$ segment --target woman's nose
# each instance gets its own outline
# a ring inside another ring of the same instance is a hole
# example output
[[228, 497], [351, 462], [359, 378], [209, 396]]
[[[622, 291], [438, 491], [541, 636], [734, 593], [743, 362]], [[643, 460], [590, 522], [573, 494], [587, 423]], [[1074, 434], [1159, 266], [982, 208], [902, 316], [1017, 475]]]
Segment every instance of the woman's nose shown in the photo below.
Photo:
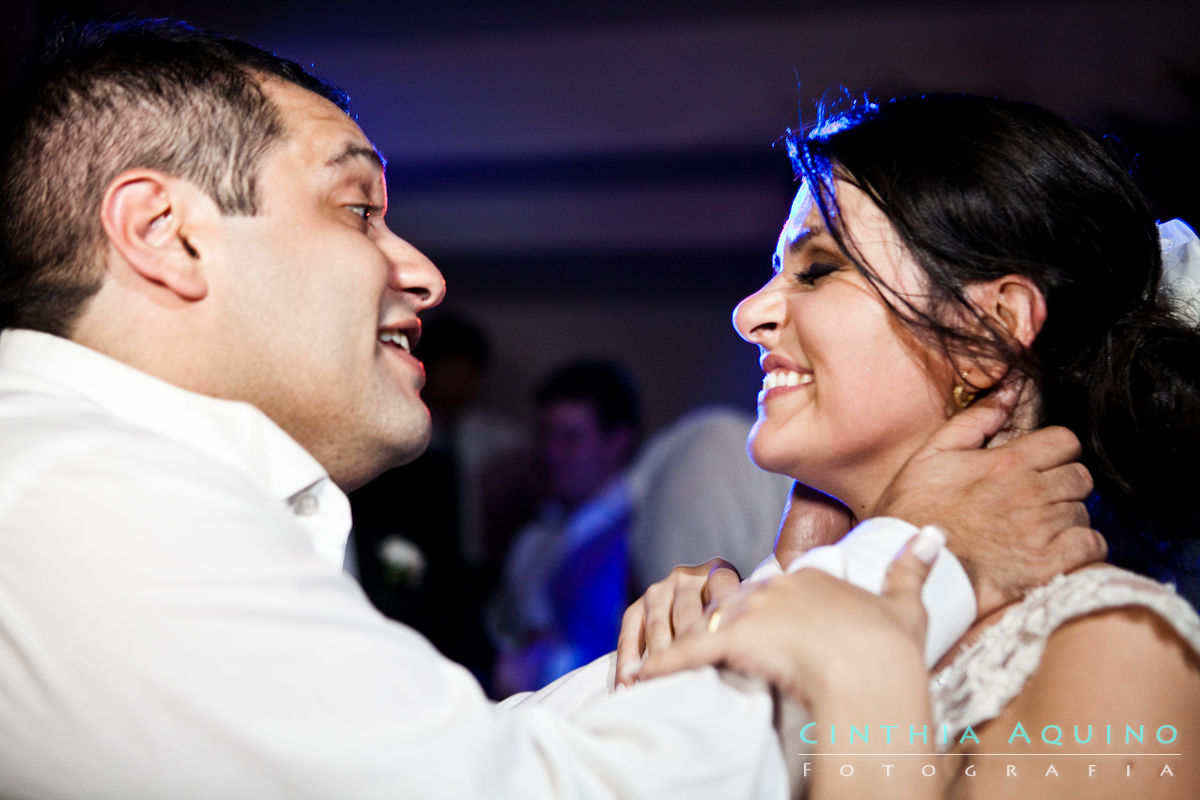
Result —
[[761, 344], [764, 335], [777, 329], [781, 324], [784, 304], [775, 289], [773, 280], [742, 300], [735, 308], [733, 314], [733, 324], [740, 337], [751, 343]]

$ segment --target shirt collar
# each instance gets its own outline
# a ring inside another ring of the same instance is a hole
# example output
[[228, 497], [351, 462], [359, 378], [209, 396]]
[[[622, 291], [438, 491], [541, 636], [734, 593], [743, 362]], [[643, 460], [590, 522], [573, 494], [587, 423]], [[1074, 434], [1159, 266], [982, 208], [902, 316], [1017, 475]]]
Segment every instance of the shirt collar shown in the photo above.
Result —
[[309, 534], [318, 553], [340, 565], [350, 525], [349, 502], [318, 461], [260, 410], [248, 403], [219, 399], [186, 390], [65, 338], [29, 330], [14, 329], [0, 332], [0, 366], [55, 384], [81, 395], [120, 421], [180, 443], [239, 472], [273, 498], [286, 503]]

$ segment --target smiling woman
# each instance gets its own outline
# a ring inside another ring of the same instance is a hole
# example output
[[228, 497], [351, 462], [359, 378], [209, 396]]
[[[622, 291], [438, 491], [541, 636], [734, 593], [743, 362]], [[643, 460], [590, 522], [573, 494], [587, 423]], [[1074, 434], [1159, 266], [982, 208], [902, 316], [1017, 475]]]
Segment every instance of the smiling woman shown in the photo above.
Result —
[[[742, 337], [760, 346], [765, 381], [759, 398], [760, 418], [751, 436], [751, 451], [756, 462], [767, 470], [785, 473], [841, 499], [857, 516], [865, 518], [882, 490], [929, 432], [949, 415], [950, 368], [931, 359], [918, 340], [897, 323], [870, 281], [857, 269], [826, 228], [810, 191], [798, 193], [791, 215], [780, 236], [774, 278], [738, 306], [734, 321]], [[923, 291], [921, 270], [905, 252], [883, 214], [862, 191], [843, 181], [838, 184], [840, 221], [862, 245], [863, 258], [876, 266], [890, 292], [916, 301]]]
[[[989, 393], [1017, 396], [1010, 420], [989, 447], [1045, 426], [1065, 425], [1077, 435], [1097, 489], [1089, 501], [1093, 526], [1107, 537], [1113, 562], [1148, 575], [1185, 580], [1197, 567], [1184, 559], [1197, 535], [1198, 513], [1188, 499], [1200, 442], [1200, 335], [1160, 297], [1160, 241], [1148, 207], [1128, 177], [1094, 141], [1050, 112], [1029, 105], [965, 96], [923, 96], [856, 108], [790, 142], [801, 187], [778, 242], [773, 278], [739, 305], [734, 320], [741, 336], [759, 346], [765, 377], [750, 448], [757, 462], [839, 498], [856, 518], [871, 516], [898, 471], [938, 426]], [[1031, 750], [998, 734], [1021, 722], [1032, 730], [1068, 716], [1083, 723], [1141, 719], [1179, 731], [1170, 749], [1193, 763], [1200, 750], [1200, 618], [1172, 589], [1115, 567], [1093, 566], [1062, 576], [981, 618], [943, 660], [931, 684], [920, 663], [920, 591], [932, 552], [917, 552], [896, 561], [884, 600], [810, 569], [773, 579], [720, 604], [707, 627], [648, 657], [640, 676], [719, 661], [766, 676], [809, 706], [819, 727], [908, 722], [917, 733], [894, 743], [820, 742], [815, 754], [853, 757], [841, 773], [830, 759], [812, 770], [811, 797], [1009, 795], [1014, 785], [1003, 772], [909, 770], [910, 779], [880, 768], [897, 756], [947, 751], [967, 759]], [[1096, 782], [1083, 770], [1044, 783], [1042, 771], [1022, 768], [1022, 789], [1048, 797], [1193, 797], [1200, 789], [1200, 771], [1176, 771], [1163, 783], [1161, 747], [1119, 748], [1067, 744], [1059, 751], [1129, 764], [1129, 781]]]

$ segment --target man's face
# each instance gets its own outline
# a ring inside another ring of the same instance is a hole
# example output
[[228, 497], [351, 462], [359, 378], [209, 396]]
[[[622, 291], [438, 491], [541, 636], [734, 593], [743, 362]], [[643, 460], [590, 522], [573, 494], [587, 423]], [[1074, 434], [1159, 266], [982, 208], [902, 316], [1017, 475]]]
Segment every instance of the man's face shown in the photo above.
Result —
[[224, 268], [213, 271], [209, 290], [222, 296], [220, 331], [226, 358], [220, 395], [252, 402], [315, 456], [343, 488], [355, 488], [389, 467], [411, 460], [427, 446], [430, 430], [429, 413], [418, 396], [424, 381], [423, 365], [407, 352], [419, 336], [418, 312], [438, 304], [444, 295], [444, 280], [434, 265], [421, 253], [387, 229], [383, 221], [387, 198], [382, 166], [370, 142], [347, 115], [318, 95], [284, 82], [266, 78], [262, 88], [279, 109], [288, 131], [263, 160], [259, 175], [260, 214], [222, 217]]
[[632, 434], [624, 428], [606, 432], [602, 427], [590, 401], [561, 399], [550, 402], [539, 411], [537, 437], [538, 452], [546, 469], [549, 488], [553, 497], [571, 507], [588, 499], [604, 486], [621, 468], [629, 451]]

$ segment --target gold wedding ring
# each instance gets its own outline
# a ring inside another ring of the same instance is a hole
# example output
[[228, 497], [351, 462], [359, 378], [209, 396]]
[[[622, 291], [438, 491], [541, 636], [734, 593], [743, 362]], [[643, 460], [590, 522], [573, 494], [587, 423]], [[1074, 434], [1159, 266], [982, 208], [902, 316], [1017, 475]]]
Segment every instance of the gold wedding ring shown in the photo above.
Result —
[[711, 634], [715, 633], [718, 629], [720, 622], [721, 613], [719, 609], [713, 611], [708, 620], [707, 627], [707, 633]]

